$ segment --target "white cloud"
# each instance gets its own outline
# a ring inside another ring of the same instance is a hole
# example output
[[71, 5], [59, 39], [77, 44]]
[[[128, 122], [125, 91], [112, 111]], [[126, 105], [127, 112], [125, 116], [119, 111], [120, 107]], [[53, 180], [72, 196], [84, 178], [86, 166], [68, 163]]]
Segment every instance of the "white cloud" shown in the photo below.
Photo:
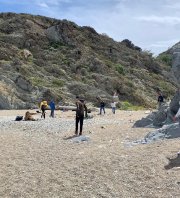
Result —
[[140, 21], [147, 22], [161, 23], [162, 24], [175, 25], [180, 24], [180, 19], [179, 17], [167, 16], [157, 16], [151, 15], [153, 16], [145, 16], [135, 17], [135, 19]]
[[69, 3], [73, 0], [33, 0], [34, 4], [38, 5], [42, 7], [47, 7], [45, 8], [52, 6], [59, 6], [61, 4], [65, 3]]
[[169, 9], [180, 9], [180, 2], [175, 0], [174, 2], [171, 0], [170, 2], [164, 5], [164, 7], [168, 8]]
[[156, 43], [149, 45], [149, 48], [153, 48], [151, 47], [155, 48], [153, 47], [162, 48], [169, 46], [171, 46], [180, 41], [178, 40], [180, 39], [175, 39], [171, 40], [157, 41]]
[[45, 8], [49, 8], [49, 6], [45, 3], [39, 3], [36, 5], [40, 5], [38, 6]]

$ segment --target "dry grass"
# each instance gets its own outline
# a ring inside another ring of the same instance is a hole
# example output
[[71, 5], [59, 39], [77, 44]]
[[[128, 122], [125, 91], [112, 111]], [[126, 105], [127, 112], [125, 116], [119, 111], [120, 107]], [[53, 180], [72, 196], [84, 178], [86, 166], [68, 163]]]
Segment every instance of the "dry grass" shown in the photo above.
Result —
[[[125, 147], [125, 142], [141, 138], [152, 129], [142, 129], [132, 128], [133, 122], [141, 117], [147, 115], [142, 111], [134, 112], [122, 111], [118, 111], [116, 115], [112, 115], [110, 111], [104, 116], [95, 115], [94, 119], [85, 121], [84, 128], [84, 134], [90, 137], [91, 142], [78, 143], [74, 143], [70, 140], [64, 140], [73, 134], [74, 130], [72, 124], [69, 130], [62, 130], [62, 132], [56, 133], [41, 130], [35, 131], [27, 127], [19, 127], [18, 123], [6, 130], [2, 130], [3, 126], [1, 126], [0, 139], [0, 197], [45, 198], [135, 198], [161, 198], [180, 197], [180, 169], [176, 168], [165, 170], [164, 166], [168, 164], [167, 157], [171, 157], [175, 155], [179, 149], [179, 139], [162, 141], [147, 145], [140, 145], [132, 147]], [[58, 113], [56, 121], [66, 119], [72, 123], [74, 118], [73, 112]], [[5, 114], [7, 117], [19, 114], [24, 114], [24, 111], [0, 111], [0, 121]], [[48, 118], [46, 120], [40, 121], [42, 124], [49, 121], [54, 122]], [[37, 123], [30, 122], [34, 125]]]

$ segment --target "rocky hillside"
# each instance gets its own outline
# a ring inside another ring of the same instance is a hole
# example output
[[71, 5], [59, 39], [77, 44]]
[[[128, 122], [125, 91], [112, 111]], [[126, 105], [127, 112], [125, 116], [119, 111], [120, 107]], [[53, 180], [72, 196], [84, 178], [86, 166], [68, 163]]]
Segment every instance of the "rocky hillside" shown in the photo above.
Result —
[[23, 108], [28, 108], [36, 106], [40, 100], [44, 98], [48, 100], [52, 98], [57, 102], [61, 101], [66, 102], [73, 102], [75, 95], [79, 95], [90, 102], [96, 103], [96, 97], [99, 96], [110, 101], [112, 95], [115, 90], [118, 94], [121, 101], [128, 101], [133, 104], [149, 107], [154, 106], [156, 101], [156, 90], [161, 89], [166, 96], [171, 96], [176, 89], [176, 85], [170, 75], [170, 67], [161, 61], [154, 59], [150, 53], [143, 51], [128, 40], [121, 42], [117, 42], [105, 35], [98, 34], [93, 28], [85, 26], [81, 27], [72, 22], [65, 20], [60, 20], [39, 16], [34, 16], [25, 14], [1, 13], [0, 16], [0, 109]]

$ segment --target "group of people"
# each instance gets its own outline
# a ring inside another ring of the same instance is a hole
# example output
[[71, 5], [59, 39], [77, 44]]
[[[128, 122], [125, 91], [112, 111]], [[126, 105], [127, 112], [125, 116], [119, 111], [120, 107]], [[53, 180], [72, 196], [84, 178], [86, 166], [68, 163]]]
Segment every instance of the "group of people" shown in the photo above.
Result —
[[[40, 108], [42, 113], [41, 115], [42, 116], [40, 117], [45, 119], [46, 115], [45, 117], [46, 112], [44, 111], [48, 108], [48, 104], [47, 101], [43, 100], [40, 104]], [[51, 110], [50, 117], [54, 118], [54, 113], [56, 106], [55, 108], [55, 104], [53, 100], [51, 100], [49, 104], [50, 110]]]
[[[75, 135], [82, 135], [83, 126], [84, 118], [88, 116], [88, 110], [84, 100], [85, 99], [79, 98], [77, 95], [75, 104], [76, 106], [76, 110], [75, 129]], [[51, 109], [50, 117], [54, 118], [54, 113], [56, 108], [55, 104], [53, 100], [52, 99], [48, 105], [48, 102], [44, 100], [40, 103], [41, 117], [45, 119], [46, 115], [46, 112], [45, 112], [49, 105], [50, 111]], [[115, 92], [112, 98], [111, 106], [112, 110], [112, 113], [115, 114], [116, 110], [116, 105], [118, 102], [118, 97], [116, 92]], [[97, 101], [98, 99], [100, 109], [99, 112], [100, 115], [104, 113], [104, 114], [106, 113], [105, 108], [105, 104], [104, 100], [99, 97], [97, 97]], [[164, 102], [164, 97], [160, 91], [158, 93], [158, 107], [160, 108]], [[28, 110], [25, 115], [24, 121], [25, 120], [29, 120], [34, 121], [35, 119], [31, 116], [35, 114], [36, 113], [30, 113]], [[177, 113], [173, 118], [173, 119], [175, 122], [178, 118], [180, 124], [180, 107]], [[78, 133], [78, 129], [79, 127], [79, 131]]]
[[[116, 105], [118, 102], [118, 96], [116, 92], [115, 92], [112, 98], [112, 102], [110, 104], [112, 109], [112, 113], [115, 114], [116, 110]], [[99, 114], [101, 115], [103, 112], [105, 115], [105, 104], [104, 100], [99, 97], [97, 97], [98, 103], [99, 101], [100, 110]]]

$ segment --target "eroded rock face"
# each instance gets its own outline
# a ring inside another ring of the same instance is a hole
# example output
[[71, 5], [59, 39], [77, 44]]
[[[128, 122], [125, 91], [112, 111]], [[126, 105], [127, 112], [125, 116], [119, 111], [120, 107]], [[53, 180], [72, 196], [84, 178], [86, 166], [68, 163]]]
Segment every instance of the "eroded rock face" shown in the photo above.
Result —
[[171, 115], [175, 115], [177, 112], [179, 108], [180, 103], [179, 105], [180, 99], [180, 89], [178, 90], [177, 91], [175, 95], [171, 101], [170, 106], [170, 112], [173, 114]]
[[16, 85], [22, 89], [26, 91], [31, 91], [33, 87], [32, 86], [30, 82], [23, 77], [22, 76], [18, 76], [16, 80]]
[[173, 58], [172, 69], [173, 75], [174, 75], [176, 80], [179, 85], [180, 83], [180, 47], [178, 48], [177, 48], [173, 54]]
[[11, 109], [11, 106], [9, 102], [5, 96], [1, 95], [0, 96], [0, 109]]

